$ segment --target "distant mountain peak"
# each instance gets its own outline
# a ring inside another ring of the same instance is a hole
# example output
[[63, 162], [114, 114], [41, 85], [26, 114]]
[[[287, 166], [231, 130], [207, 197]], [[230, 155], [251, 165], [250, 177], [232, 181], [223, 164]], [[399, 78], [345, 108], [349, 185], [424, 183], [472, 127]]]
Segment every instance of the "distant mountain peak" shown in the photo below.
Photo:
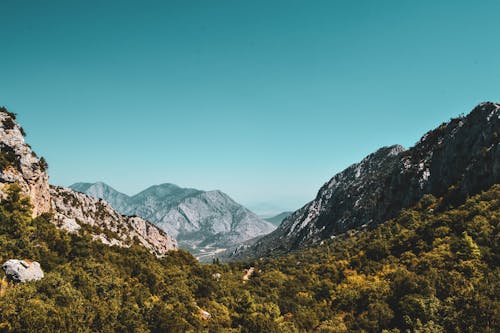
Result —
[[87, 182], [81, 182], [75, 183], [69, 186], [71, 188], [76, 189], [76, 188], [80, 189], [84, 189], [86, 190], [90, 188], [95, 188], [106, 189], [115, 191], [115, 189], [109, 185], [101, 181], [93, 183]]
[[236, 202], [227, 194], [219, 190], [203, 191], [190, 188], [183, 188], [171, 183], [167, 183], [151, 186], [137, 194], [129, 197], [119, 192], [101, 190], [100, 186], [89, 186], [77, 184], [73, 188], [92, 196], [101, 198], [107, 201], [117, 210], [128, 215], [136, 215], [152, 221], [163, 230], [177, 237], [180, 245], [186, 247], [201, 259], [208, 259], [209, 254], [244, 242], [255, 237], [264, 235], [274, 230], [274, 225], [260, 218], [252, 212]]
[[181, 188], [181, 187], [175, 184], [171, 183], [160, 183], [162, 184], [154, 185], [153, 185], [147, 188], [146, 190], [161, 189], [177, 189]]

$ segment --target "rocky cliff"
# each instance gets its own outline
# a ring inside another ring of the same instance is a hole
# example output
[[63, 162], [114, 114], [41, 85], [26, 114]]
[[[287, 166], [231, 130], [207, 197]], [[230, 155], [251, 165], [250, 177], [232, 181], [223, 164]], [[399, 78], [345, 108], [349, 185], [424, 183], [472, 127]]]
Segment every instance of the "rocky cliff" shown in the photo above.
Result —
[[105, 201], [101, 199], [91, 197], [73, 190], [61, 187], [51, 186], [52, 205], [55, 216], [56, 225], [61, 228], [72, 232], [80, 230], [82, 227], [91, 231], [94, 238], [99, 240], [108, 245], [130, 246], [134, 238], [141, 244], [156, 254], [161, 255], [170, 250], [177, 249], [177, 243], [175, 239], [149, 222], [139, 217], [122, 215], [115, 210]]
[[43, 159], [38, 158], [29, 145], [24, 141], [24, 132], [20, 126], [15, 122], [15, 114], [10, 113], [4, 108], [0, 108], [0, 198], [2, 195], [2, 189], [6, 184], [10, 184], [16, 182], [21, 186], [23, 194], [30, 197], [31, 202], [33, 206], [33, 217], [50, 210], [50, 198], [47, 168], [47, 165]]
[[320, 189], [315, 199], [285, 219], [278, 229], [246, 249], [240, 249], [233, 254], [233, 258], [255, 257], [289, 251], [310, 245], [358, 227], [375, 225], [393, 217], [404, 208], [411, 206], [426, 194], [440, 196], [446, 193], [455, 200], [459, 201], [470, 195], [477, 193], [500, 181], [500, 105], [488, 102], [479, 105], [467, 116], [454, 119], [425, 134], [419, 142], [409, 150], [397, 145], [381, 149], [336, 175]]
[[10, 113], [4, 108], [0, 108], [0, 198], [4, 195], [2, 190], [6, 185], [17, 182], [22, 187], [22, 193], [30, 198], [33, 208], [33, 217], [45, 213], [53, 213], [55, 225], [71, 232], [77, 232], [84, 227], [95, 239], [109, 245], [130, 246], [135, 240], [155, 254], [162, 255], [168, 251], [177, 249], [177, 243], [172, 237], [152, 224], [141, 218], [121, 215], [105, 202], [65, 188], [49, 186], [49, 179], [47, 171], [47, 164], [43, 158], [38, 158], [31, 148], [24, 140], [24, 131], [16, 122], [15, 114]]

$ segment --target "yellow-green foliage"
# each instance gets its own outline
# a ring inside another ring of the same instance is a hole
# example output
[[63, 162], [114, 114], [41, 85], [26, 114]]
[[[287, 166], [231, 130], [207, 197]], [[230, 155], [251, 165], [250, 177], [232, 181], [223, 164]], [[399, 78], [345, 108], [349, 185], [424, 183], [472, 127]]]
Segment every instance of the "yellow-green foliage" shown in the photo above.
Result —
[[[107, 246], [91, 241], [88, 235], [70, 235], [54, 228], [47, 214], [32, 220], [25, 200], [13, 189], [9, 198], [0, 204], [0, 259], [27, 258], [41, 262], [47, 276], [38, 282], [8, 286], [0, 299], [0, 331], [33, 332], [249, 332], [499, 332], [499, 254], [500, 184], [470, 199], [459, 208], [443, 209], [441, 200], [428, 196], [412, 209], [402, 212], [400, 216], [373, 229], [353, 233], [320, 246], [281, 257], [244, 263], [201, 265], [186, 251], [172, 252], [159, 260], [138, 245], [128, 249]], [[257, 269], [248, 282], [243, 283], [244, 269], [252, 266]], [[211, 318], [204, 317], [201, 310], [209, 311]]]

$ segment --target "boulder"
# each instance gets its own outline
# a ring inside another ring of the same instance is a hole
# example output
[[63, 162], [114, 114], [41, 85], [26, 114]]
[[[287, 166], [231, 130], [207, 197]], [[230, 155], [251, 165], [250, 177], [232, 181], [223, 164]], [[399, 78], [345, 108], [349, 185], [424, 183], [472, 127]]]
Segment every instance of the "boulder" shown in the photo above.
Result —
[[20, 282], [22, 283], [30, 281], [34, 281], [42, 279], [44, 276], [44, 274], [39, 263], [26, 260], [11, 259], [7, 261], [2, 265], [2, 269], [4, 270], [8, 280], [18, 283]]

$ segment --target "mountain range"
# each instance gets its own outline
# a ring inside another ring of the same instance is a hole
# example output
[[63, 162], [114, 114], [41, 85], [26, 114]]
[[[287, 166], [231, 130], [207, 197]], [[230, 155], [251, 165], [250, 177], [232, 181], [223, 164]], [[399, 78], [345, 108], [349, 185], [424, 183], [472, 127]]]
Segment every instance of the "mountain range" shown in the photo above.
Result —
[[173, 184], [164, 184], [152, 186], [133, 196], [129, 196], [118, 191], [103, 182], [95, 183], [76, 183], [70, 186], [73, 190], [84, 193], [90, 196], [103, 199], [109, 203], [118, 211], [126, 215], [136, 215], [153, 222], [156, 226], [177, 238], [180, 245], [194, 254], [201, 260], [209, 260], [211, 256], [249, 240], [272, 232], [276, 227], [271, 223], [260, 218], [254, 213], [237, 203], [226, 194], [218, 190], [210, 191], [204, 191], [188, 188], [183, 188]]
[[[429, 132], [411, 149], [396, 145], [382, 148], [335, 176], [320, 189], [315, 199], [283, 220], [278, 229], [270, 234], [248, 240], [229, 253], [239, 263], [202, 265], [188, 252], [178, 248], [172, 236], [141, 217], [120, 214], [107, 201], [93, 196], [108, 196], [110, 202], [131, 214], [141, 212], [151, 217], [162, 205], [173, 215], [200, 216], [209, 211], [216, 211], [209, 220], [180, 219], [183, 230], [171, 229], [179, 237], [191, 236], [193, 242], [215, 242], [231, 238], [233, 225], [221, 217], [241, 221], [233, 236], [245, 235], [245, 223], [238, 218], [248, 212], [220, 191], [205, 192], [166, 184], [154, 186], [132, 197], [119, 193], [103, 183], [74, 185], [78, 190], [49, 185], [46, 161], [37, 156], [24, 141], [23, 131], [15, 122], [15, 116], [0, 107], [0, 255], [5, 273], [0, 282], [0, 328], [10, 332], [129, 332], [430, 332], [499, 332], [498, 320], [500, 193], [500, 104], [482, 103], [467, 116], [454, 119]], [[30, 279], [18, 279], [16, 274], [32, 272]], [[134, 199], [141, 205], [131, 209]], [[271, 219], [276, 223], [282, 216]]]
[[284, 253], [310, 246], [357, 228], [371, 228], [397, 215], [403, 209], [412, 206], [425, 195], [444, 196], [450, 202], [460, 202], [500, 181], [500, 104], [487, 102], [478, 105], [468, 115], [453, 119], [426, 133], [414, 147], [407, 149], [399, 145], [381, 148], [333, 177], [320, 189], [315, 199], [286, 218], [274, 232], [260, 239], [251, 246], [239, 248], [230, 254], [234, 259], [253, 258]]

